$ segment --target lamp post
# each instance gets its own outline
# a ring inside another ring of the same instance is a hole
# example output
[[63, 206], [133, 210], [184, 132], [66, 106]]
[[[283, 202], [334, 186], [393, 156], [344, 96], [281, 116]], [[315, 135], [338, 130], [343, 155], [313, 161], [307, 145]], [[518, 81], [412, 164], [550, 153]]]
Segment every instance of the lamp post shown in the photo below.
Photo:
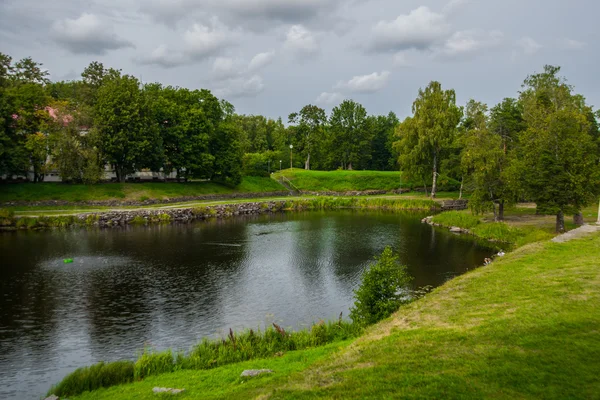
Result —
[[282, 169], [282, 160], [280, 160], [280, 173]]
[[293, 170], [293, 145], [290, 144], [290, 169]]

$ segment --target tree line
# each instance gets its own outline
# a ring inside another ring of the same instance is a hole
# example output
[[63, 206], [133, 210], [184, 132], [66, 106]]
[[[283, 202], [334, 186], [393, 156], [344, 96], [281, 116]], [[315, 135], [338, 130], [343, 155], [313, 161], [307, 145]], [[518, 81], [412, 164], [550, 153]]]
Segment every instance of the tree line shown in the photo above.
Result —
[[406, 178], [421, 185], [435, 197], [441, 178], [460, 182], [460, 190], [471, 193], [471, 207], [476, 211], [493, 210], [497, 220], [502, 220], [505, 206], [524, 200], [536, 202], [539, 212], [557, 215], [557, 230], [564, 230], [564, 214], [576, 214], [598, 196], [600, 185], [598, 113], [560, 75], [560, 67], [546, 66], [543, 72], [527, 76], [517, 97], [505, 99], [492, 107], [472, 99], [463, 107], [457, 105], [455, 91], [445, 89], [435, 81], [419, 91], [412, 108], [412, 114], [401, 122], [392, 111], [387, 115], [369, 115], [362, 105], [352, 100], [344, 100], [328, 114], [316, 105], [307, 105], [289, 115], [286, 123], [259, 115], [239, 115], [228, 101], [216, 98], [209, 90], [192, 90], [153, 83], [143, 84], [133, 77], [94, 61], [83, 71], [79, 80], [51, 82], [41, 64], [28, 58], [15, 62], [8, 56], [0, 53], [0, 175], [22, 175], [33, 170], [34, 181], [41, 181], [50, 168], [57, 170], [63, 181], [93, 183], [103, 179], [105, 166], [110, 165], [120, 183], [135, 171], [163, 172], [165, 177], [173, 172], [178, 180], [208, 179], [231, 185], [239, 184], [243, 175], [268, 176], [270, 172], [287, 166], [293, 151], [294, 167], [323, 170], [402, 170]]

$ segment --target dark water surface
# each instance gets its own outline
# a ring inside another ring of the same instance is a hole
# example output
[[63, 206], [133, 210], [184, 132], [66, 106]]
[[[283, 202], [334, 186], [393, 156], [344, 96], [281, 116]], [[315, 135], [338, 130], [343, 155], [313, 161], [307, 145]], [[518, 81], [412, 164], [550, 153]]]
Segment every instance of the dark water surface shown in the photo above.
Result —
[[[302, 327], [320, 319], [336, 319], [342, 311], [346, 317], [363, 268], [388, 245], [393, 247], [414, 277], [414, 286], [437, 285], [482, 263], [492, 250], [465, 239], [420, 223], [419, 216], [345, 211], [279, 214], [182, 225], [167, 225], [100, 230], [68, 230], [0, 233], [0, 399], [38, 398], [68, 373], [79, 367], [97, 362], [131, 358], [146, 345], [186, 350], [205, 336], [217, 337], [230, 329], [257, 328], [274, 321], [286, 327]], [[63, 264], [63, 258], [74, 258], [74, 264]]]

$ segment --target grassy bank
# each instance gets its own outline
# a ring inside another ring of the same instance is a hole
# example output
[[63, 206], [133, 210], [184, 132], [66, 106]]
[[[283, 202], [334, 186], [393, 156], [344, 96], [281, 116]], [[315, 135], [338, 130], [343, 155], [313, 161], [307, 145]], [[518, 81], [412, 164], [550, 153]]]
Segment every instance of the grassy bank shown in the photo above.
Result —
[[[290, 170], [288, 169], [275, 174], [276, 180], [279, 176], [283, 176], [291, 181], [295, 188], [304, 191], [313, 191], [317, 192], [324, 191], [342, 192], [355, 191], [382, 190], [388, 191], [400, 189], [419, 188], [423, 186], [420, 183], [416, 184], [402, 177], [402, 173], [397, 171], [310, 171], [299, 169]], [[446, 178], [442, 178], [440, 184], [439, 191], [458, 190], [460, 183]]]
[[[555, 216], [537, 215], [533, 204], [522, 204], [506, 209], [504, 222], [494, 222], [493, 213], [487, 213], [480, 215], [473, 215], [469, 210], [446, 212], [433, 216], [432, 222], [447, 227], [459, 227], [467, 230], [472, 234], [482, 239], [509, 243], [518, 247], [526, 244], [549, 239], [556, 235], [555, 230]], [[597, 206], [593, 205], [583, 209], [584, 222], [591, 223], [596, 222], [598, 214]], [[567, 219], [565, 226], [567, 230], [576, 229], [577, 225]]]
[[290, 332], [275, 324], [262, 332], [251, 330], [237, 334], [230, 330], [229, 335], [221, 340], [210, 341], [206, 339], [197, 345], [187, 354], [169, 351], [155, 352], [148, 349], [141, 354], [136, 361], [121, 361], [109, 363], [101, 363], [88, 367], [80, 368], [67, 376], [59, 383], [51, 389], [48, 395], [53, 394], [60, 397], [77, 395], [89, 391], [147, 379], [157, 375], [186, 370], [208, 370], [246, 361], [271, 357], [280, 357], [288, 352], [318, 347], [333, 343], [346, 341], [359, 336], [362, 331], [361, 326], [341, 320], [341, 315], [339, 321], [326, 323], [322, 321], [316, 324], [309, 330]]
[[142, 201], [150, 199], [165, 199], [191, 196], [214, 195], [224, 195], [236, 193], [259, 193], [283, 191], [287, 190], [278, 183], [270, 178], [252, 177], [244, 177], [242, 183], [234, 188], [211, 182], [165, 183], [112, 183], [92, 185], [74, 185], [55, 183], [40, 183], [36, 184], [30, 183], [0, 185], [0, 202], [19, 201], [29, 201], [62, 200], [71, 202], [109, 200], [123, 200]]
[[[566, 243], [541, 242], [525, 246], [485, 267], [472, 271], [445, 284], [423, 298], [402, 309], [391, 318], [373, 327], [357, 341], [331, 353], [329, 348], [289, 353], [282, 358], [235, 364], [210, 371], [181, 371], [157, 376], [143, 381], [89, 393], [76, 398], [85, 399], [112, 399], [155, 398], [151, 388], [158, 386], [187, 388], [182, 398], [199, 399], [235, 398], [240, 399], [260, 398], [283, 399], [328, 398], [360, 399], [401, 398], [526, 398], [531, 399], [596, 398], [600, 390], [600, 334], [600, 272], [597, 261], [600, 257], [600, 234]], [[272, 368], [275, 374], [245, 382], [239, 378], [240, 371], [250, 368]], [[285, 357], [303, 361], [287, 363]]]

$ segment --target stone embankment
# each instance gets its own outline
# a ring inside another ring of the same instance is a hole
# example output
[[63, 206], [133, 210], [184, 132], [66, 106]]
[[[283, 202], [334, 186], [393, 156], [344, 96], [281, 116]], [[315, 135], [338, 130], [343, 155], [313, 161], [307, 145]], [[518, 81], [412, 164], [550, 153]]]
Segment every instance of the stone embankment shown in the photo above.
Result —
[[134, 224], [140, 224], [156, 222], [187, 222], [195, 220], [202, 220], [212, 218], [222, 218], [241, 215], [254, 215], [266, 213], [280, 212], [284, 209], [286, 201], [272, 201], [268, 202], [256, 202], [225, 205], [206, 206], [194, 208], [170, 209], [160, 209], [154, 210], [148, 209], [111, 211], [96, 213], [91, 213], [76, 215], [80, 221], [94, 221], [93, 224], [102, 227], [110, 227]]
[[426, 223], [432, 226], [441, 227], [449, 229], [450, 232], [454, 233], [467, 234], [471, 234], [471, 232], [467, 229], [462, 228], [458, 227], [449, 227], [442, 224], [437, 223], [433, 222], [433, 216], [429, 216], [424, 218], [421, 220], [422, 223]]

